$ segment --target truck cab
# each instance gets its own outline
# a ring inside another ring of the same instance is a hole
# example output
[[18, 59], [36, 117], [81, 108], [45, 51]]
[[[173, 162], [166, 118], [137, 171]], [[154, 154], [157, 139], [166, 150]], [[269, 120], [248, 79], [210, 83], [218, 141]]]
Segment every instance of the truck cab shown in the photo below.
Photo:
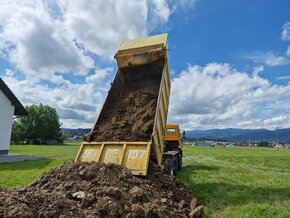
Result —
[[164, 145], [163, 163], [165, 167], [169, 172], [170, 174], [175, 175], [181, 169], [182, 165], [182, 143], [180, 135], [180, 129], [178, 125], [176, 124], [167, 124], [166, 127]]
[[180, 135], [180, 129], [178, 125], [174, 124], [167, 124], [166, 126], [165, 139], [165, 143], [167, 147], [167, 149], [182, 149], [182, 141]]

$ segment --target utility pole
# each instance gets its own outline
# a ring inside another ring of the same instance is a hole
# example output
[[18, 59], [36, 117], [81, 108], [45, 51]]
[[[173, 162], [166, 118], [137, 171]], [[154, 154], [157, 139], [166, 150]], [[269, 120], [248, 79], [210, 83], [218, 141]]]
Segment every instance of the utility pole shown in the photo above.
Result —
[[279, 140], [278, 136], [279, 138], [278, 131], [278, 126], [276, 129], [276, 135], [277, 145], [278, 147]]

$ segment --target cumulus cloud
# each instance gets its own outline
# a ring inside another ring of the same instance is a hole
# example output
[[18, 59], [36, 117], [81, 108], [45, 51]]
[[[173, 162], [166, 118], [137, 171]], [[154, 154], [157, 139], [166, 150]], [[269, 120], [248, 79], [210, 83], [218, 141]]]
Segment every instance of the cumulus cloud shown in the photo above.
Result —
[[116, 48], [120, 40], [147, 35], [147, 12], [148, 8], [146, 2], [141, 0], [135, 1], [131, 1], [121, 0], [117, 1], [111, 0], [100, 0], [98, 1], [92, 0], [72, 1], [66, 0], [61, 0], [59, 6], [61, 9], [63, 16], [63, 23], [69, 34], [70, 38], [75, 39], [87, 49], [95, 54], [112, 58]]
[[264, 66], [262, 65], [256, 67], [254, 67], [253, 72], [254, 77], [255, 76], [259, 76], [257, 75], [264, 70]]
[[6, 55], [9, 60], [16, 65], [18, 69], [33, 77], [48, 78], [52, 72], [73, 72], [85, 75], [88, 70], [93, 66], [93, 60], [89, 57], [85, 55], [83, 51], [76, 46], [70, 39], [66, 37], [65, 30], [59, 21], [52, 18], [47, 11], [42, 1], [7, 1], [5, 0], [1, 2], [0, 13], [0, 24], [2, 27], [0, 34], [1, 41], [3, 41], [1, 49]]
[[146, 36], [148, 32], [154, 30], [159, 24], [162, 25], [167, 23], [172, 12], [166, 0], [143, 0], [133, 1], [121, 0], [117, 1], [111, 0], [78, 0], [74, 1], [64, 0], [57, 1], [53, 0], [34, 0], [24, 1], [18, 0], [14, 1], [2, 0], [0, 10], [0, 55], [7, 59], [26, 75], [39, 80], [49, 78], [54, 72], [63, 73], [71, 72], [81, 75], [86, 75], [95, 65], [94, 58], [89, 54], [94, 54], [100, 57], [112, 60], [117, 46], [120, 40]]
[[290, 22], [287, 22], [283, 25], [282, 30], [281, 39], [285, 41], [286, 41], [290, 40]]
[[[77, 0], [73, 1], [65, 0], [29, 0], [25, 1], [19, 0], [12, 1], [8, 0], [2, 0], [0, 8], [0, 57], [11, 63], [15, 72], [8, 69], [2, 75], [3, 79], [24, 104], [47, 104], [56, 108], [64, 125], [68, 127], [87, 127], [93, 123], [105, 97], [110, 84], [110, 80], [113, 73], [112, 61], [115, 50], [120, 40], [146, 36], [159, 25], [166, 25], [172, 13], [175, 4], [165, 0], [138, 0], [134, 1], [120, 0]], [[185, 4], [191, 4], [191, 0], [177, 2], [180, 8]], [[99, 62], [107, 68], [98, 66]]]
[[278, 116], [274, 116], [269, 118], [261, 119], [254, 119], [242, 121], [238, 122], [237, 125], [246, 128], [262, 128], [273, 129], [279, 127], [285, 128], [289, 128], [290, 126], [290, 121], [289, 116], [284, 115], [280, 115]]
[[[281, 99], [286, 99], [290, 97], [290, 85], [282, 86], [272, 85], [268, 80], [261, 78], [258, 74], [250, 75], [244, 72], [239, 72], [233, 68], [228, 64], [210, 63], [203, 67], [195, 65], [191, 65], [172, 81], [172, 87], [170, 105], [169, 122], [179, 122], [182, 127], [187, 129], [198, 128], [222, 128], [231, 126], [234, 127], [247, 127], [251, 124], [251, 128], [256, 128], [255, 123], [249, 123], [255, 115], [259, 115], [263, 112], [264, 119], [270, 119], [273, 115], [273, 111], [268, 106], [274, 104]], [[269, 128], [270, 123], [260, 121], [260, 125]], [[286, 107], [282, 114], [286, 111], [290, 109], [290, 104], [286, 102]], [[262, 111], [267, 107], [270, 111]]]
[[149, 0], [147, 1], [148, 5], [147, 28], [149, 32], [153, 30], [158, 26], [163, 26], [168, 22], [171, 15], [177, 11], [181, 10], [182, 11], [186, 11], [193, 8], [193, 7], [197, 1], [198, 0], [180, 0], [176, 1], [166, 0]]
[[9, 87], [21, 101], [24, 105], [33, 104], [46, 104], [56, 108], [64, 127], [81, 127], [85, 128], [92, 127], [96, 119], [97, 114], [107, 93], [106, 91], [109, 87], [109, 83], [104, 83], [101, 88], [98, 82], [94, 83], [75, 84], [65, 79], [61, 76], [56, 76], [50, 81], [54, 83], [54, 87], [52, 88], [42, 82], [34, 82], [24, 79], [19, 79], [12, 75], [8, 75], [1, 77]]
[[160, 18], [165, 22], [167, 22], [169, 18], [171, 11], [166, 0], [152, 0], [153, 10], [153, 11], [157, 16], [158, 14]]
[[86, 82], [89, 83], [99, 83], [103, 82], [105, 78], [106, 78], [109, 73], [113, 71], [113, 68], [109, 67], [102, 69], [96, 69], [94, 73], [95, 74], [90, 75], [86, 77]]
[[[272, 51], [262, 52], [254, 52], [244, 55], [244, 58], [249, 59], [255, 62], [256, 63], [262, 64], [273, 67], [274, 66], [289, 65], [290, 63], [290, 57], [289, 59], [290, 53], [290, 47], [289, 45], [287, 51], [283, 54], [276, 53]], [[281, 39], [285, 41], [290, 40], [290, 22], [286, 22], [282, 27], [282, 32]]]
[[245, 58], [253, 60], [256, 63], [261, 63], [269, 66], [273, 66], [286, 65], [290, 63], [290, 60], [286, 57], [282, 55], [276, 55], [275, 53], [271, 52], [257, 52], [255, 53], [249, 54], [245, 56]]

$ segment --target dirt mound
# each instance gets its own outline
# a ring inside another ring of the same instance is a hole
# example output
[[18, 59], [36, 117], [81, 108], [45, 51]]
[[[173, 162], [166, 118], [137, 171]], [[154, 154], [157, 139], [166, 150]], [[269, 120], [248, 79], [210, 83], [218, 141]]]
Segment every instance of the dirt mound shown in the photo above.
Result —
[[133, 176], [129, 170], [118, 165], [111, 164], [85, 163], [66, 163], [59, 167], [55, 168], [44, 174], [30, 186], [22, 189], [7, 191], [0, 188], [0, 217], [202, 217], [202, 211], [198, 205], [197, 199], [175, 178], [166, 174], [157, 166], [151, 164], [147, 178]]
[[157, 62], [150, 64], [134, 67], [122, 69], [119, 69], [113, 83], [108, 96], [90, 137], [85, 138], [88, 141], [149, 141], [153, 130], [154, 121], [162, 72], [163, 72], [164, 61], [157, 61]]

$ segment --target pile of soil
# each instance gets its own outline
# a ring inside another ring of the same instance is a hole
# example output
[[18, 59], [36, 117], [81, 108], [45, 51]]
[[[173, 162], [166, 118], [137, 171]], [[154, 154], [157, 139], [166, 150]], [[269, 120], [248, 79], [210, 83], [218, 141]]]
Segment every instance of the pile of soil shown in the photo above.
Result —
[[6, 190], [0, 189], [0, 217], [203, 217], [202, 207], [194, 196], [175, 178], [166, 174], [157, 166], [151, 164], [149, 170], [148, 177], [136, 177], [132, 175], [130, 171], [125, 168], [118, 165], [111, 164], [87, 163], [66, 163], [59, 167], [55, 168], [44, 174], [32, 184], [26, 188], [13, 190]]
[[145, 65], [127, 68], [123, 69], [119, 69], [113, 83], [108, 96], [91, 135], [85, 139], [88, 141], [149, 141], [153, 130], [154, 121], [156, 110], [161, 79], [164, 65], [164, 61], [157, 61], [157, 62]]
[[98, 125], [93, 132], [92, 141], [149, 141], [151, 135], [153, 131], [154, 119], [156, 108], [157, 100], [158, 96], [149, 92], [148, 91], [137, 91], [131, 92], [119, 99], [115, 108], [119, 108], [113, 114], [109, 109], [108, 113], [111, 113], [110, 117], [102, 122], [101, 125]]

